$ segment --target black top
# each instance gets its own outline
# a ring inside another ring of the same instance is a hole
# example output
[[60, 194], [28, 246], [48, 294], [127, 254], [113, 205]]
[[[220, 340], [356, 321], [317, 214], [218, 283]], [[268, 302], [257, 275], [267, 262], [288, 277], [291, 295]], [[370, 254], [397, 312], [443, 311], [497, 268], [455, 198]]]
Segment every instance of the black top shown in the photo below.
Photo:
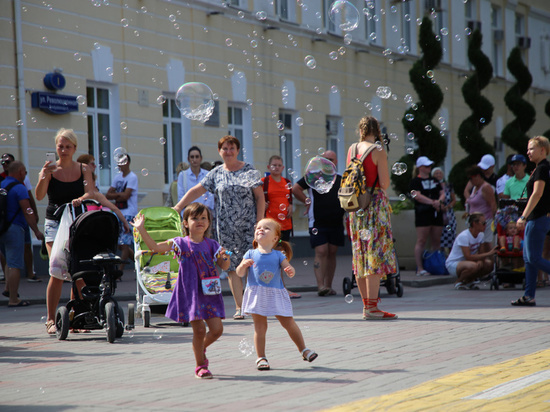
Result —
[[486, 177], [485, 174], [482, 174], [483, 179], [496, 189], [496, 184], [498, 179], [497, 175], [494, 173], [493, 173], [488, 177]]
[[54, 216], [55, 210], [60, 206], [66, 203], [70, 203], [72, 200], [81, 196], [85, 193], [84, 188], [84, 180], [82, 170], [82, 164], [80, 164], [81, 173], [79, 178], [75, 181], [71, 182], [63, 182], [56, 179], [52, 175], [49, 183], [47, 192], [48, 198], [48, 205], [46, 211], [46, 218], [49, 219], [58, 221], [60, 217], [59, 218]]
[[340, 206], [340, 202], [338, 196], [338, 189], [340, 188], [341, 180], [341, 176], [337, 175], [334, 183], [329, 192], [325, 194], [321, 194], [316, 190], [309, 187], [305, 181], [304, 176], [296, 183], [304, 189], [309, 189], [311, 199], [311, 203], [309, 211], [309, 227], [322, 228], [339, 227], [343, 226], [343, 218], [345, 211]]
[[[410, 189], [415, 191], [433, 200], [439, 199], [442, 187], [438, 180], [431, 177], [427, 178], [421, 178], [417, 176], [411, 180], [410, 185]], [[422, 208], [421, 203], [415, 199], [415, 208]]]
[[527, 218], [527, 220], [534, 220], [550, 213], [550, 163], [545, 158], [541, 161], [540, 161], [531, 175], [526, 185], [526, 189], [528, 198], [532, 195], [535, 181], [541, 180], [545, 182], [544, 190], [542, 196], [531, 213]]

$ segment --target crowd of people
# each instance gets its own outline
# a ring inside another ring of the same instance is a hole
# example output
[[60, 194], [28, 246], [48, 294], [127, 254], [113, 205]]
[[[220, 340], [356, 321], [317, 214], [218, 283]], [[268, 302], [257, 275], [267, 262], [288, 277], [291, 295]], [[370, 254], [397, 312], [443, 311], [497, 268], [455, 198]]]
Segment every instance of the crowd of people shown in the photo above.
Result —
[[[383, 277], [397, 272], [389, 199], [386, 192], [390, 184], [388, 160], [379, 123], [374, 117], [366, 116], [358, 124], [358, 141], [349, 148], [346, 163], [367, 153], [361, 165], [366, 175], [364, 184], [373, 197], [365, 209], [349, 212], [347, 221], [338, 198], [341, 176], [337, 174], [333, 185], [326, 193], [313, 189], [303, 177], [294, 184], [283, 176], [283, 158], [275, 154], [269, 160], [265, 177], [250, 164], [239, 160], [240, 140], [226, 135], [218, 141], [219, 164], [212, 168], [204, 163], [201, 149], [195, 145], [188, 150], [188, 165], [178, 167], [173, 208], [182, 215], [186, 236], [157, 243], [147, 234], [143, 217], [138, 212], [138, 177], [130, 169], [131, 159], [128, 154], [117, 160], [119, 170], [105, 195], [96, 187], [95, 160], [92, 155], [83, 155], [73, 161], [78, 145], [76, 134], [70, 129], [60, 129], [55, 136], [57, 160], [49, 158], [42, 167], [34, 193], [38, 202], [48, 196], [43, 234], [38, 227], [38, 213], [24, 164], [7, 153], [2, 159], [4, 170], [1, 186], [8, 196], [8, 229], [0, 234], [0, 241], [6, 285], [3, 295], [9, 298], [9, 307], [29, 306], [29, 302], [19, 298], [20, 271], [27, 265], [28, 281], [40, 281], [32, 269], [32, 255], [29, 263], [30, 230], [42, 241], [50, 257], [65, 204], [77, 208], [87, 199], [92, 199], [116, 214], [120, 222], [119, 244], [123, 261], [133, 258], [133, 238], [131, 226], [135, 227], [151, 250], [161, 252], [174, 250], [180, 261], [180, 276], [166, 315], [177, 321], [190, 322], [193, 328], [193, 347], [197, 365], [195, 373], [198, 378], [211, 378], [205, 349], [222, 335], [225, 312], [221, 295], [210, 296], [196, 286], [205, 273], [219, 278], [215, 264], [197, 267], [198, 262], [215, 262], [227, 276], [235, 305], [234, 320], [251, 316], [254, 322], [258, 370], [269, 370], [265, 347], [267, 316], [275, 316], [287, 331], [305, 360], [312, 362], [318, 355], [305, 346], [303, 337], [293, 318], [290, 300], [301, 296], [285, 288], [282, 274], [294, 277], [296, 271], [289, 262], [292, 256], [290, 244], [293, 228], [293, 198], [305, 205], [311, 246], [314, 252], [314, 271], [318, 296], [336, 295], [333, 285], [337, 250], [345, 244], [345, 223], [351, 241], [353, 269], [363, 304], [363, 320], [390, 320], [399, 317], [378, 307], [380, 282]], [[534, 306], [539, 271], [550, 272], [550, 261], [545, 259], [545, 239], [550, 230], [550, 165], [546, 159], [550, 151], [548, 139], [538, 136], [529, 141], [527, 157], [536, 166], [530, 176], [526, 174], [527, 160], [523, 154], [509, 155], [505, 174], [496, 178], [494, 156], [487, 154], [467, 171], [468, 181], [463, 194], [468, 228], [456, 236], [457, 223], [454, 211], [457, 199], [452, 185], [446, 181], [444, 171], [426, 156], [418, 156], [410, 186], [415, 212], [416, 241], [414, 252], [418, 276], [431, 275], [423, 266], [428, 240], [431, 251], [446, 254], [445, 268], [457, 278], [456, 289], [476, 289], [478, 280], [494, 270], [494, 255], [499, 252], [522, 252], [525, 263], [526, 290], [523, 296], [511, 303], [516, 306]], [[527, 199], [518, 219], [506, 224], [496, 243], [493, 235], [499, 199]], [[65, 275], [51, 272], [47, 289], [47, 333], [56, 333], [55, 316]], [[328, 149], [322, 155], [337, 166], [337, 154]], [[380, 150], [368, 150], [375, 144]], [[247, 274], [246, 289], [242, 280]]]

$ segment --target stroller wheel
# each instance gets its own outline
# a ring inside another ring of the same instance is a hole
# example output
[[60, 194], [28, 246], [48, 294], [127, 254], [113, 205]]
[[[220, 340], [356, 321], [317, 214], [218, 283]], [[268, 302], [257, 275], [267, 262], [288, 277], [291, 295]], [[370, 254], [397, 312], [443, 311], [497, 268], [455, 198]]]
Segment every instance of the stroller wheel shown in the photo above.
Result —
[[107, 331], [107, 340], [109, 343], [113, 343], [116, 337], [117, 329], [117, 321], [115, 311], [115, 306], [113, 302], [108, 302], [105, 306], [105, 312]]
[[56, 335], [59, 340], [65, 340], [68, 335], [70, 323], [68, 309], [64, 306], [62, 306], [57, 309], [56, 316], [56, 323], [55, 321], [56, 329]]
[[133, 304], [128, 304], [128, 320], [127, 324], [129, 328], [133, 328], [135, 324], [135, 305]]
[[403, 291], [403, 286], [401, 282], [397, 282], [396, 285], [396, 296], [398, 297], [402, 297], [403, 295], [404, 289]]
[[143, 323], [144, 327], [148, 327], [150, 326], [150, 322], [151, 312], [148, 310], [144, 310], [143, 313]]
[[353, 288], [351, 279], [347, 277], [344, 277], [343, 282], [343, 294], [346, 295], [350, 294], [352, 289]]
[[116, 338], [121, 338], [124, 332], [124, 320], [125, 322], [124, 312], [121, 306], [117, 306], [117, 315]]

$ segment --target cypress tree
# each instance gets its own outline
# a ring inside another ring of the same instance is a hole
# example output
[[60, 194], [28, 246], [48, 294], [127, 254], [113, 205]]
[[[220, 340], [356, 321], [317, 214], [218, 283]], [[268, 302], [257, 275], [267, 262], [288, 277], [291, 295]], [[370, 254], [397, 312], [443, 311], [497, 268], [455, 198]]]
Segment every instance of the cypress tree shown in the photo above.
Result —
[[439, 128], [431, 121], [441, 106], [443, 99], [443, 94], [440, 87], [436, 83], [433, 70], [440, 62], [443, 52], [440, 42], [433, 31], [431, 18], [425, 16], [420, 27], [419, 36], [419, 45], [423, 55], [415, 62], [409, 72], [409, 78], [419, 98], [418, 102], [407, 110], [402, 120], [405, 131], [414, 134], [414, 138], [418, 145], [418, 150], [412, 155], [408, 154], [402, 157], [399, 161], [407, 164], [407, 172], [399, 176], [391, 174], [393, 189], [398, 193], [408, 193], [410, 180], [412, 179], [412, 170], [416, 159], [420, 156], [427, 156], [437, 164], [441, 163], [445, 157], [446, 151], [446, 140], [441, 137]]
[[532, 77], [527, 67], [523, 62], [520, 49], [516, 47], [511, 51], [507, 61], [507, 68], [517, 81], [506, 94], [504, 98], [505, 103], [511, 112], [515, 115], [515, 119], [506, 125], [501, 133], [502, 141], [516, 152], [522, 154], [526, 153], [529, 138], [526, 133], [535, 122], [535, 109], [530, 103], [522, 98], [532, 84]]
[[465, 102], [470, 108], [472, 112], [460, 125], [457, 133], [460, 145], [466, 150], [467, 156], [455, 164], [449, 175], [449, 181], [453, 184], [457, 196], [462, 198], [467, 182], [466, 170], [470, 166], [478, 163], [484, 154], [494, 154], [493, 147], [485, 141], [480, 131], [492, 120], [494, 107], [487, 98], [481, 95], [481, 90], [485, 88], [493, 76], [493, 68], [489, 58], [481, 51], [482, 37], [480, 30], [475, 30], [471, 35], [468, 46], [468, 57], [474, 69], [462, 86], [462, 92]]

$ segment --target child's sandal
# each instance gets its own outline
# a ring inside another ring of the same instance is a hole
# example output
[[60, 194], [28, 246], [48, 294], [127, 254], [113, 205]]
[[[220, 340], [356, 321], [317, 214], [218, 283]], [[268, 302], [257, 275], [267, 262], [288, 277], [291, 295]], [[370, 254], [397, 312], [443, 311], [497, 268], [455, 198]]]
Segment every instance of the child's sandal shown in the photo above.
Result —
[[[308, 348], [305, 348], [301, 353], [304, 361], [313, 362], [318, 356], [318, 354], [314, 351]], [[307, 351], [307, 356], [306, 354]]]
[[213, 377], [212, 373], [208, 370], [206, 365], [200, 365], [195, 368], [195, 377], [199, 379], [212, 379]]
[[256, 362], [258, 371], [259, 370], [262, 371], [270, 370], [270, 366], [268, 361], [267, 358], [263, 357], [259, 357]]

